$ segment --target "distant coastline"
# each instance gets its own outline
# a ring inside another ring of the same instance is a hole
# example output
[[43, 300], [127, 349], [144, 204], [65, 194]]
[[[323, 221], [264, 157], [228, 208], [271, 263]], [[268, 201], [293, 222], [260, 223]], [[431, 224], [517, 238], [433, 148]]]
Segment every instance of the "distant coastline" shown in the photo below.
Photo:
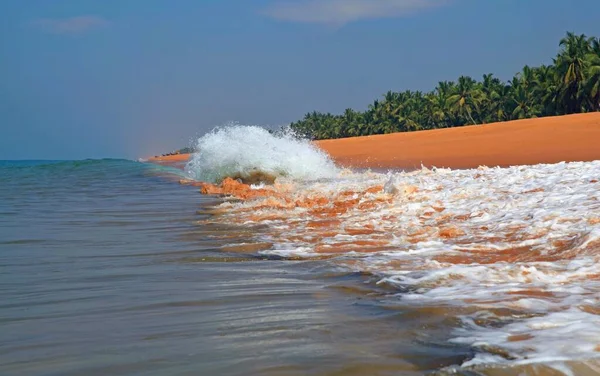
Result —
[[[341, 115], [315, 112], [309, 113], [302, 120], [290, 124], [290, 128], [298, 135], [313, 140], [340, 165], [361, 168], [415, 168], [420, 166], [462, 168], [476, 167], [480, 165], [501, 166], [569, 161], [586, 161], [600, 159], [600, 149], [594, 141], [600, 139], [600, 38], [568, 33], [559, 43], [560, 49], [552, 64], [535, 67], [526, 66], [508, 82], [503, 82], [491, 74], [484, 75], [481, 82], [462, 75], [456, 82], [442, 81], [430, 94], [417, 91], [388, 92], [382, 100], [377, 100], [364, 112], [348, 109]], [[149, 160], [160, 163], [183, 163], [189, 159], [190, 147], [155, 157]]]
[[[392, 169], [413, 169], [422, 167], [473, 168], [483, 165], [492, 167], [497, 166], [522, 165], [576, 161], [600, 160], [600, 148], [597, 140], [600, 140], [600, 112], [530, 119], [455, 128], [346, 138], [331, 140], [314, 141], [316, 145], [330, 155], [335, 162], [341, 166], [351, 168]], [[190, 154], [177, 154], [150, 158], [150, 162], [169, 164], [183, 164], [189, 159]]]

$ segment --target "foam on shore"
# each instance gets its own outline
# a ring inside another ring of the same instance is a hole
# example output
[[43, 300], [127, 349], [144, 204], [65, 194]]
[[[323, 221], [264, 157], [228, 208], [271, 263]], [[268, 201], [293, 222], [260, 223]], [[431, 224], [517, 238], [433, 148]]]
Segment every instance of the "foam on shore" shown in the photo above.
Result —
[[[198, 154], [192, 155], [185, 172], [191, 179], [220, 183], [225, 177], [241, 178], [263, 174], [275, 177], [275, 185], [244, 185], [230, 178], [220, 186], [197, 183], [205, 193], [227, 196], [207, 222], [256, 228], [254, 245], [231, 245], [226, 251], [238, 250], [298, 259], [329, 258], [334, 266], [373, 275], [396, 292], [386, 297], [386, 303], [443, 310], [454, 319], [447, 345], [471, 346], [473, 355], [458, 366], [484, 372], [487, 367], [524, 367], [543, 364], [566, 374], [579, 374], [575, 369], [583, 364], [600, 364], [600, 166], [597, 141], [600, 130], [600, 113], [595, 113], [441, 130], [324, 141], [315, 144], [330, 153], [336, 162], [349, 167], [380, 168], [410, 168], [428, 166], [415, 171], [382, 173], [341, 170], [313, 143], [286, 135], [276, 136], [261, 128], [236, 126], [219, 129], [197, 140]], [[479, 164], [513, 166], [504, 168], [475, 167]], [[455, 170], [431, 167], [435, 165], [471, 169]], [[561, 160], [585, 161], [566, 163]]]
[[399, 293], [389, 297], [390, 301], [415, 306], [458, 307], [466, 313], [457, 318], [461, 323], [451, 333], [449, 343], [471, 346], [475, 353], [462, 367], [540, 363], [562, 367], [565, 361], [594, 359], [600, 356], [600, 161], [462, 170], [432, 169], [384, 174], [376, 173], [344, 173], [324, 181], [304, 181], [270, 187], [264, 194], [242, 201], [225, 201], [210, 221], [244, 226], [259, 224], [269, 228], [256, 234], [256, 242], [266, 245], [261, 253], [296, 258], [331, 257], [338, 266], [378, 276], [381, 283], [396, 287]]

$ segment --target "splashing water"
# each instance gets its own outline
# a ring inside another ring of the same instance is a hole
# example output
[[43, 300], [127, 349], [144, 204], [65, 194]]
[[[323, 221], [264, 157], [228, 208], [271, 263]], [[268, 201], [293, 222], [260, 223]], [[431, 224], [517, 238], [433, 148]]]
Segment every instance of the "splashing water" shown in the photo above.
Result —
[[300, 139], [289, 133], [275, 136], [262, 127], [233, 125], [217, 129], [199, 138], [196, 145], [197, 152], [192, 156], [185, 169], [188, 176], [192, 179], [209, 182], [218, 182], [227, 177], [246, 177], [258, 172], [276, 177], [287, 177], [294, 180], [314, 180], [333, 177], [337, 175], [338, 169], [328, 156], [307, 140]]
[[466, 313], [457, 317], [460, 322], [447, 339], [450, 343], [471, 346], [475, 354], [461, 366], [512, 365], [598, 359], [600, 355], [600, 161], [461, 170], [438, 169], [386, 174], [369, 173], [339, 174], [338, 178], [283, 188], [271, 197], [235, 203], [226, 202], [221, 205], [222, 211], [213, 221], [231, 223], [268, 225], [268, 230], [256, 237], [266, 248], [259, 253], [298, 257], [323, 257], [336, 259], [336, 264], [380, 277], [381, 283], [398, 288], [403, 293], [390, 297], [390, 301], [415, 306], [458, 307]]

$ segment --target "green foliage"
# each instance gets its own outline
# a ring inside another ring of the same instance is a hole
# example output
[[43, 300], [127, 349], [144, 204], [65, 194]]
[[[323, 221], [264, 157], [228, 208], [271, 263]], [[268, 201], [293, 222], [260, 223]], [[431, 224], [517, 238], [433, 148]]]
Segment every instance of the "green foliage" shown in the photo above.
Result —
[[503, 82], [491, 74], [485, 74], [480, 82], [466, 76], [460, 76], [456, 82], [442, 81], [429, 94], [416, 91], [388, 92], [380, 99], [376, 100], [363, 112], [348, 109], [341, 115], [315, 112], [307, 113], [302, 120], [292, 123], [291, 127], [296, 133], [314, 139], [325, 139], [453, 127], [528, 118], [587, 112], [600, 111], [600, 39], [570, 32], [559, 42], [560, 51], [551, 64], [534, 67], [526, 66], [508, 82]]
[[193, 153], [194, 151], [194, 149], [190, 147], [186, 147], [177, 151], [177, 153], [182, 154], [186, 154]]
[[161, 156], [166, 157], [164, 156], [169, 156], [183, 154], [187, 154], [192, 153], [196, 150], [190, 147], [186, 147], [181, 149], [167, 153], [161, 154]]

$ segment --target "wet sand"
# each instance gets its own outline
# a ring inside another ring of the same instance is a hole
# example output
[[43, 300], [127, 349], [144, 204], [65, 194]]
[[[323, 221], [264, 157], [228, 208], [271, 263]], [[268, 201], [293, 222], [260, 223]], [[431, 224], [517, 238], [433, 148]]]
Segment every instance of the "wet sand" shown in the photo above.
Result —
[[[542, 163], [555, 163], [563, 161], [588, 161], [600, 159], [600, 117], [600, 113], [590, 113], [563, 116], [521, 120], [499, 123], [415, 132], [387, 134], [341, 139], [317, 141], [316, 144], [325, 151], [340, 165], [345, 167], [382, 169], [395, 168], [413, 169], [423, 165], [427, 167], [474, 168], [482, 165], [493, 166], [528, 165]], [[189, 157], [188, 153], [164, 157], [150, 158], [150, 162], [167, 163], [184, 163]]]

